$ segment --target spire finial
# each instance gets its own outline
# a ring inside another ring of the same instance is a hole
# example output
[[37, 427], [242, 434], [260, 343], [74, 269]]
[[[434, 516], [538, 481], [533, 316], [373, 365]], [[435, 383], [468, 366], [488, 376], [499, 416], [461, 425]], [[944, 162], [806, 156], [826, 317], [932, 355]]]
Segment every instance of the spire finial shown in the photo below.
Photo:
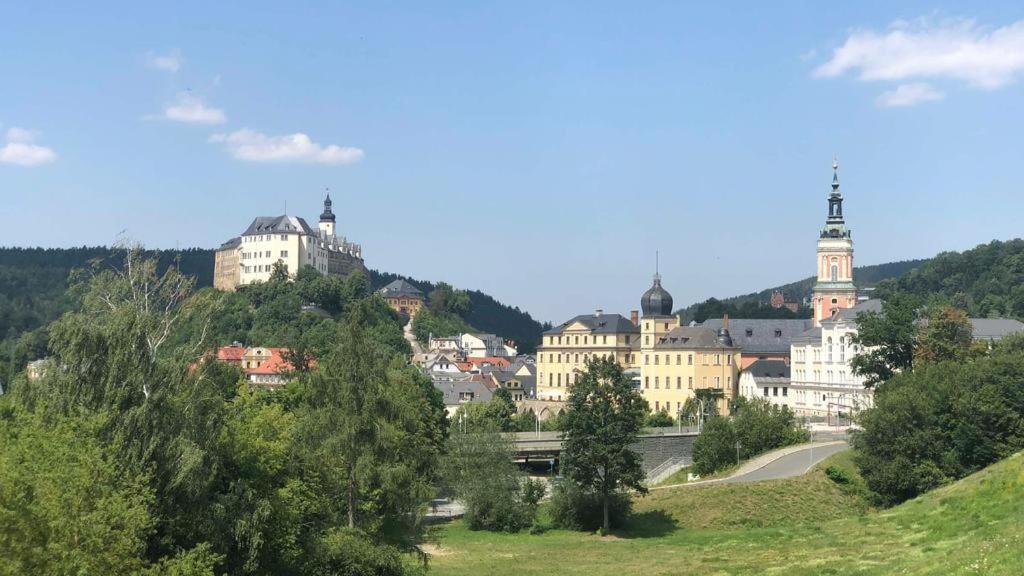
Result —
[[656, 269], [654, 277], [655, 282], [660, 282], [661, 276], [660, 277], [659, 261], [660, 257], [659, 259], [660, 254], [658, 250], [656, 250], [656, 265], [655, 267]]
[[834, 172], [832, 185], [833, 193], [838, 193], [839, 184], [838, 175], [838, 170], [839, 164], [837, 155], [834, 154], [833, 159], [832, 167]]

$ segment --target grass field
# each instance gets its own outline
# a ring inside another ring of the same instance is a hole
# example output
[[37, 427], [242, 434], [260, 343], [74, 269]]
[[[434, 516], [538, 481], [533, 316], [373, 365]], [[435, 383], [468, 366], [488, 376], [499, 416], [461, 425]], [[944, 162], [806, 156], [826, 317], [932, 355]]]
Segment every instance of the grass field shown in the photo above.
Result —
[[[604, 539], [592, 534], [553, 530], [536, 536], [525, 533], [511, 535], [469, 531], [459, 522], [438, 528], [434, 534], [438, 549], [431, 561], [433, 575], [576, 574], [591, 576], [613, 575], [724, 574], [971, 574], [1024, 575], [1024, 456], [1018, 455], [954, 484], [887, 511], [871, 511], [859, 487], [848, 452], [837, 454], [801, 478], [747, 484], [689, 487], [659, 491], [637, 501], [634, 520], [628, 528]], [[829, 465], [840, 466], [855, 476], [853, 487], [841, 487], [827, 478], [822, 470]]]

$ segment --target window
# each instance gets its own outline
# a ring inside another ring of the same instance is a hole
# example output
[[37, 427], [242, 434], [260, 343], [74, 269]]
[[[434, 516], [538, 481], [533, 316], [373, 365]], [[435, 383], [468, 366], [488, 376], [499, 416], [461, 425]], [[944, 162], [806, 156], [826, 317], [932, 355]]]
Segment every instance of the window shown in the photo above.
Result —
[[649, 335], [645, 335], [644, 339], [645, 343], [645, 345], [649, 345], [650, 341], [650, 339]]
[[575, 354], [574, 361], [574, 363], [579, 363], [579, 354]]
[[782, 330], [780, 329], [776, 329], [774, 332], [776, 338], [781, 338], [782, 336]]
[[644, 363], [645, 365], [649, 365], [649, 355], [645, 354], [644, 357]]
[[665, 322], [664, 325], [664, 330], [668, 331], [667, 330], [669, 329], [669, 325], [668, 322]]
[[835, 283], [838, 279], [838, 267], [834, 262], [831, 267], [831, 280]]
[[845, 362], [845, 349], [846, 345], [844, 336], [839, 339], [839, 358], [840, 362]]
[[583, 343], [585, 346], [588, 342], [588, 338], [589, 337], [585, 336], [583, 338]]
[[574, 342], [577, 346], [579, 343], [579, 337], [578, 335], [574, 337]]
[[676, 386], [676, 390], [681, 389], [681, 377], [678, 377], [677, 375]]
[[787, 397], [788, 395], [788, 389], [787, 387], [783, 387], [782, 390], [782, 395], [783, 397]]
[[689, 377], [688, 378], [688, 389], [693, 389], [693, 377], [691, 376]]
[[562, 381], [562, 374], [560, 373], [558, 374], [557, 375], [557, 386], [559, 386], [560, 388]]
[[763, 395], [766, 397], [770, 396], [769, 395], [769, 389], [768, 387], [764, 387], [763, 390]]
[[688, 354], [688, 360], [687, 364], [689, 365], [693, 365], [693, 354]]
[[657, 389], [659, 388], [659, 380], [660, 380], [658, 376], [656, 376], [654, 380], [654, 388]]
[[654, 364], [657, 365], [659, 364], [659, 357], [656, 353], [654, 356]]
[[746, 328], [745, 331], [745, 336], [748, 337], [752, 337], [753, 333], [753, 332], [752, 328]]
[[660, 410], [659, 402], [657, 400], [655, 403], [655, 407], [656, 411], [659, 410]]
[[772, 392], [774, 393], [771, 395], [775, 396], [778, 396], [778, 387], [773, 387]]
[[719, 365], [721, 364], [720, 359], [721, 359], [721, 355], [716, 353], [714, 363], [715, 365]]
[[607, 337], [608, 336], [604, 335], [602, 337], [602, 344], [607, 344]]
[[719, 376], [715, 376], [714, 379], [714, 384], [716, 388], [720, 388], [721, 386], [721, 380]]
[[283, 234], [281, 235], [280, 236], [280, 240], [287, 240], [287, 235]]
[[832, 338], [828, 336], [827, 343], [827, 362], [831, 363], [833, 360], [833, 345]]
[[644, 379], [644, 387], [645, 389], [649, 388], [649, 377], [645, 376]]
[[681, 365], [681, 354], [677, 354], [676, 357], [676, 365]]
[[733, 355], [729, 354], [727, 356], [727, 364], [731, 365], [732, 363], [732, 356]]

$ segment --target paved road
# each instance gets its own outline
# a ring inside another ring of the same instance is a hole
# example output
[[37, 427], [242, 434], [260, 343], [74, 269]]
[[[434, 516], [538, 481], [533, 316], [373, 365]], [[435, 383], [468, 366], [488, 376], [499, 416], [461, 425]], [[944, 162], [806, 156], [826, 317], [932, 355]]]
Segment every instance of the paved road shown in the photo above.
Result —
[[783, 456], [758, 469], [739, 475], [720, 480], [719, 483], [731, 483], [754, 482], [763, 480], [787, 478], [802, 475], [808, 471], [816, 464], [832, 455], [850, 448], [847, 444], [843, 443], [804, 449]]

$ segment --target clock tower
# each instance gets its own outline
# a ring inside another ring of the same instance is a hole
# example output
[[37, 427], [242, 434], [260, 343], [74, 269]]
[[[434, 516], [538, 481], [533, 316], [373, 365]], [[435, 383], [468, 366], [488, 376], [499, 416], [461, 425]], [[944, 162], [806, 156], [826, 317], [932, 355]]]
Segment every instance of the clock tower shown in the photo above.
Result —
[[829, 211], [825, 226], [821, 231], [817, 246], [817, 276], [813, 291], [812, 301], [815, 326], [820, 326], [821, 321], [832, 316], [835, 311], [854, 307], [857, 303], [857, 291], [853, 281], [853, 244], [851, 232], [845, 225], [842, 210], [843, 197], [839, 189], [838, 170], [838, 162], [834, 159], [832, 190], [828, 198]]

